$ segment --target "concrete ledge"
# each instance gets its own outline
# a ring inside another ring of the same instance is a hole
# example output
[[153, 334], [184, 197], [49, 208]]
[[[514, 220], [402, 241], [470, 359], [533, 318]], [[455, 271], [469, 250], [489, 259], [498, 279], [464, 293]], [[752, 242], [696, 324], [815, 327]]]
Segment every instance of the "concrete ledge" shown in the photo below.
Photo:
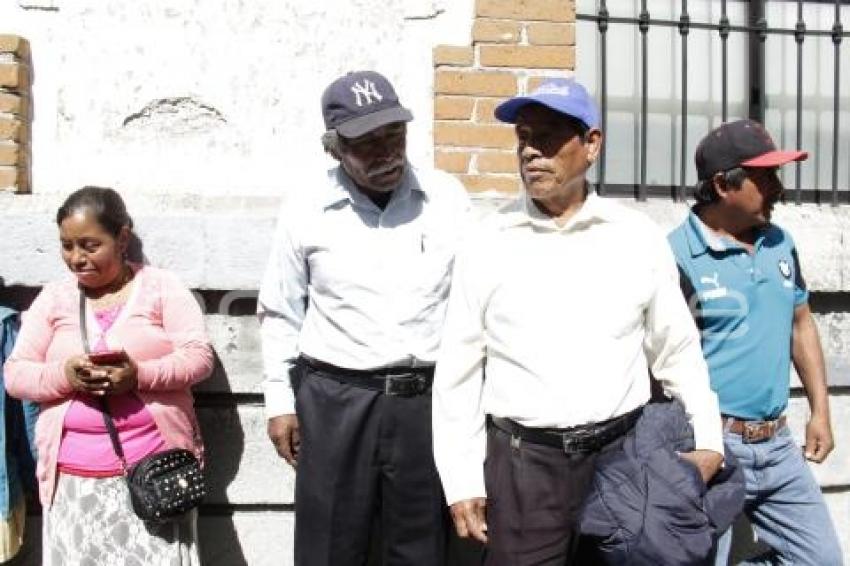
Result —
[[[198, 391], [222, 393], [262, 393], [261, 385], [263, 374], [258, 320], [253, 316], [226, 316], [213, 314], [206, 317], [207, 328], [213, 344], [221, 362], [212, 378], [199, 385]], [[850, 317], [843, 313], [829, 313], [815, 316], [819, 328], [828, 366], [828, 378], [831, 386], [850, 386]], [[793, 374], [791, 384], [794, 389], [800, 388], [799, 380]]]
[[219, 315], [207, 315], [206, 326], [211, 340], [221, 363], [217, 367], [212, 377], [199, 385], [195, 390], [204, 392], [262, 393], [261, 383], [263, 379], [263, 371], [258, 319], [254, 316], [231, 317]]
[[[292, 512], [258, 511], [237, 511], [230, 516], [200, 515], [198, 527], [202, 562], [207, 566], [291, 566], [293, 562], [293, 550], [294, 518]], [[850, 562], [850, 543], [845, 535], [850, 529], [850, 491], [825, 493], [825, 499], [841, 541], [845, 562]], [[40, 564], [41, 552], [41, 517], [31, 515], [27, 517], [25, 543], [15, 563], [21, 565]], [[746, 533], [735, 532], [741, 541], [746, 537]], [[747, 523], [742, 520], [736, 528], [746, 528]]]
[[[836, 207], [812, 204], [794, 205], [778, 205], [774, 212], [773, 221], [790, 232], [798, 248], [804, 276], [811, 290], [833, 292], [850, 290], [850, 249], [844, 244], [850, 234], [850, 207], [844, 206]], [[620, 199], [624, 204], [643, 211], [656, 221], [666, 232], [678, 226], [687, 215], [689, 206], [684, 203], [676, 203], [665, 200], [652, 200], [645, 202], [637, 202], [632, 199]]]
[[[244, 290], [256, 289], [265, 265], [280, 201], [269, 197], [249, 197], [241, 198], [186, 196], [175, 197], [136, 195], [128, 198], [128, 206], [145, 245], [146, 254], [153, 264], [178, 271], [190, 287], [201, 289]], [[0, 272], [9, 285], [39, 286], [63, 273], [64, 268], [59, 258], [57, 236], [53, 218], [61, 200], [55, 195], [20, 196], [0, 194]], [[850, 290], [850, 248], [843, 245], [850, 233], [850, 208], [805, 204], [780, 206], [775, 213], [776, 222], [790, 230], [799, 248], [805, 276], [812, 290], [833, 292]], [[688, 206], [663, 199], [639, 203], [631, 199], [621, 199], [626, 205], [645, 211], [666, 230], [672, 229], [686, 216]], [[502, 195], [474, 198], [479, 215], [485, 215], [505, 200]]]
[[[294, 519], [292, 512], [282, 512], [266, 511], [262, 512], [244, 511], [237, 511], [231, 516], [200, 516], [198, 525], [202, 562], [206, 566], [288, 566], [293, 565]], [[268, 484], [275, 480], [267, 479]]]
[[209, 489], [205, 504], [291, 504], [294, 500], [294, 474], [291, 468], [278, 456], [266, 434], [266, 421], [261, 406], [211, 407], [198, 406], [197, 412], [206, 449], [206, 466]]
[[[834, 450], [823, 464], [810, 464], [811, 469], [819, 484], [826, 488], [850, 488], [850, 444], [845, 440], [850, 434], [850, 395], [841, 395], [833, 394], [830, 399], [831, 419], [836, 446]], [[805, 443], [805, 426], [809, 415], [807, 399], [803, 398], [792, 398], [789, 403], [787, 413], [789, 424], [796, 442], [801, 446]]]
[[[241, 406], [237, 408], [199, 406], [198, 412], [208, 456], [208, 475], [210, 482], [210, 492], [207, 502], [211, 504], [231, 503], [235, 505], [258, 504], [288, 504], [293, 502], [294, 473], [277, 455], [266, 435], [264, 415], [260, 406]], [[811, 468], [820, 485], [827, 488], [850, 488], [850, 445], [839, 440], [850, 433], [850, 395], [834, 395], [831, 400], [833, 426], [838, 440], [836, 448], [824, 464], [812, 464]], [[788, 412], [791, 428], [798, 443], [802, 444], [808, 411], [806, 399], [796, 398], [791, 400]]]
[[[176, 271], [189, 287], [201, 289], [257, 289], [267, 259], [276, 218], [277, 205], [258, 209], [206, 212], [186, 210], [172, 210], [166, 213], [150, 211], [134, 214], [135, 229], [144, 244], [144, 254], [154, 265]], [[7, 285], [40, 286], [65, 274], [65, 268], [59, 254], [57, 229], [51, 214], [4, 211], [0, 216], [0, 272]]]

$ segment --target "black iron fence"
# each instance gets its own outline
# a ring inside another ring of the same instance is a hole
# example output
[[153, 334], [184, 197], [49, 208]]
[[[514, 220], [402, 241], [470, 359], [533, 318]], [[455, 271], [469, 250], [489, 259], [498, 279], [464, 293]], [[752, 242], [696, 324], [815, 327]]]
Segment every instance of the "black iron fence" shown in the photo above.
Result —
[[[727, 13], [727, 0], [720, 0], [720, 17], [716, 22], [694, 21], [689, 14], [689, 0], [682, 0], [678, 19], [657, 19], [650, 14], [647, 0], [640, 0], [640, 10], [634, 17], [611, 16], [606, 0], [597, 0], [596, 13], [576, 13], [577, 20], [595, 22], [598, 33], [598, 90], [603, 131], [607, 131], [609, 82], [608, 36], [617, 32], [618, 27], [632, 33], [636, 27], [640, 35], [640, 106], [637, 178], [633, 184], [606, 183], [607, 152], [604, 148], [599, 161], [597, 189], [601, 194], [634, 195], [639, 201], [650, 197], [671, 197], [678, 200], [684, 199], [688, 193], [686, 168], [692, 161], [692, 155], [688, 155], [688, 37], [691, 30], [706, 30], [717, 33], [720, 41], [721, 59], [721, 120], [726, 121], [728, 116], [729, 68], [728, 40], [731, 34], [746, 34], [748, 38], [748, 117], [764, 122], [766, 105], [765, 68], [771, 62], [765, 48], [767, 36], [792, 36], [796, 43], [796, 149], [802, 149], [804, 96], [803, 91], [804, 72], [803, 47], [805, 42], [813, 38], [830, 38], [833, 45], [833, 62], [831, 188], [826, 190], [801, 186], [801, 164], [797, 162], [794, 187], [787, 191], [787, 199], [794, 202], [825, 202], [836, 206], [840, 203], [850, 203], [850, 179], [842, 186], [839, 180], [839, 164], [842, 157], [839, 152], [841, 99], [841, 45], [850, 35], [850, 31], [845, 31], [841, 19], [841, 5], [850, 6], [850, 0], [819, 1], [820, 11], [834, 9], [833, 25], [827, 29], [812, 29], [804, 19], [804, 4], [815, 4], [801, 0], [784, 0], [784, 4], [795, 3], [797, 10], [796, 24], [792, 27], [771, 27], [766, 19], [765, 0], [752, 0], [745, 2], [747, 14], [746, 25], [732, 24]], [[653, 28], [660, 27], [678, 29], [681, 53], [681, 133], [679, 182], [671, 185], [650, 184], [647, 180], [648, 112], [650, 65], [648, 38]], [[844, 156], [850, 170], [850, 155]]]

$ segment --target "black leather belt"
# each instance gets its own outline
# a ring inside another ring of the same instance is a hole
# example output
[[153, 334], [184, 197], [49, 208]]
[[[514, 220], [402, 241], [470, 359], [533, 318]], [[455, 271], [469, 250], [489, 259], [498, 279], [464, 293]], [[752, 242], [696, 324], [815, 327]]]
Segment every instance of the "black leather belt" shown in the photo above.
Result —
[[401, 365], [384, 367], [372, 370], [364, 370], [345, 368], [340, 367], [302, 355], [299, 359], [299, 363], [314, 371], [341, 383], [381, 392], [389, 396], [415, 396], [430, 393], [434, 372], [434, 365], [419, 366]]
[[490, 421], [494, 427], [512, 436], [531, 443], [544, 445], [561, 449], [568, 454], [577, 453], [588, 453], [598, 451], [606, 445], [627, 433], [634, 425], [640, 416], [644, 407], [640, 407], [628, 413], [602, 422], [561, 429], [555, 428], [538, 428], [526, 427], [508, 418], [491, 417]]

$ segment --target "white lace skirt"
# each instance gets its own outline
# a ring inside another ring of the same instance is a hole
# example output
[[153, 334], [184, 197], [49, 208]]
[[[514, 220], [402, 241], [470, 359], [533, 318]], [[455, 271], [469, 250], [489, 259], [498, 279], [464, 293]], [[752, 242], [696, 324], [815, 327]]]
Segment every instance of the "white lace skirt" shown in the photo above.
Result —
[[84, 478], [60, 473], [53, 504], [44, 517], [43, 548], [43, 566], [200, 566], [197, 539], [197, 511], [191, 511], [183, 521], [150, 528], [135, 515], [130, 505], [128, 490], [123, 477], [103, 478]]

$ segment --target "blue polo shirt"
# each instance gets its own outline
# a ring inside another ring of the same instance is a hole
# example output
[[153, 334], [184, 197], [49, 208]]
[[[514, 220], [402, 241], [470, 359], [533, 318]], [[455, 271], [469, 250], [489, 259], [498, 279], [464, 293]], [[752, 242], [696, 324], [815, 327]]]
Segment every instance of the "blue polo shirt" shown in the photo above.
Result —
[[709, 368], [712, 388], [718, 395], [721, 413], [743, 419], [776, 419], [787, 405], [789, 391], [792, 325], [794, 309], [808, 300], [808, 294], [800, 269], [795, 246], [789, 234], [771, 223], [759, 233], [752, 254], [732, 239], [719, 237], [711, 232], [692, 211], [688, 218], [667, 236], [679, 266], [682, 289], [701, 332], [703, 352]]

